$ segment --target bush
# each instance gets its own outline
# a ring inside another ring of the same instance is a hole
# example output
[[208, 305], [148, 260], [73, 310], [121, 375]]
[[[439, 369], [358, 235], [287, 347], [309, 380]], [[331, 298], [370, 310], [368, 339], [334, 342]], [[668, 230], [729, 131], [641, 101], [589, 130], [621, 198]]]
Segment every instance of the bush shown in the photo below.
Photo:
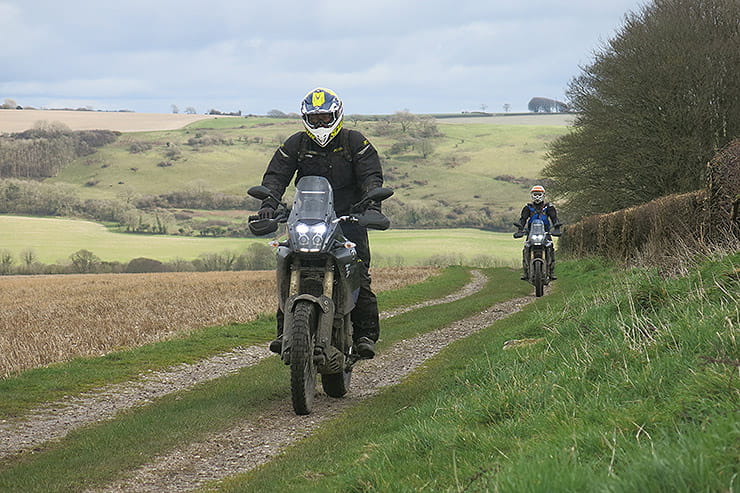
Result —
[[146, 273], [167, 272], [168, 270], [165, 264], [157, 260], [143, 257], [141, 257], [130, 260], [126, 266], [125, 271], [127, 273]]

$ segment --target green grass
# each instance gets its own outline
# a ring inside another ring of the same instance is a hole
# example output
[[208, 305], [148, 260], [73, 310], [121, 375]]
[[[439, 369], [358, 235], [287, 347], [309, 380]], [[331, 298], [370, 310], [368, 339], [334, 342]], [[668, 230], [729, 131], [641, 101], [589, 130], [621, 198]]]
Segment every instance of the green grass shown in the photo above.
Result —
[[[267, 342], [274, 337], [275, 317], [269, 313], [250, 323], [205, 328], [189, 332], [169, 340], [115, 352], [102, 357], [88, 358], [77, 358], [71, 361], [25, 371], [17, 376], [0, 380], [0, 419], [18, 415], [35, 406], [106, 385], [123, 381], [149, 371], [161, 369], [184, 363], [190, 363], [236, 347]], [[468, 269], [460, 267], [448, 267], [439, 274], [431, 277], [421, 283], [393, 290], [377, 293], [379, 308], [383, 311], [443, 297], [461, 288], [469, 279]]]
[[[2, 248], [10, 251], [14, 255], [16, 263], [20, 263], [20, 252], [30, 248], [35, 252], [39, 261], [49, 263], [68, 261], [70, 255], [81, 249], [87, 249], [103, 260], [127, 262], [133, 258], [146, 257], [164, 261], [180, 258], [190, 260], [203, 253], [229, 250], [243, 252], [253, 243], [266, 244], [268, 240], [263, 238], [206, 238], [178, 236], [127, 234], [113, 232], [98, 223], [71, 219], [39, 218], [0, 215], [0, 235], [4, 238]], [[391, 230], [381, 232], [370, 232], [371, 246], [374, 257], [373, 265], [417, 265], [434, 256], [443, 256], [457, 263], [475, 263], [476, 259], [486, 265], [516, 265], [521, 253], [521, 242], [513, 239], [509, 234], [467, 229], [433, 230]]]
[[123, 262], [139, 257], [153, 258], [162, 261], [173, 260], [178, 258], [193, 259], [202, 253], [229, 250], [244, 251], [253, 243], [265, 244], [268, 240], [260, 239], [228, 238], [210, 238], [114, 233], [101, 224], [82, 220], [12, 216], [0, 216], [0, 234], [3, 238], [2, 250], [8, 249], [14, 256], [16, 263], [21, 263], [20, 254], [23, 250], [31, 249], [35, 252], [38, 261], [45, 263], [64, 262], [69, 260], [69, 256], [80, 249], [86, 249], [91, 251], [104, 261], [119, 261]]
[[[354, 408], [264, 467], [219, 484], [223, 491], [735, 491], [740, 477], [740, 390], [737, 371], [740, 354], [737, 343], [740, 253], [708, 264], [687, 278], [665, 280], [652, 271], [619, 272], [594, 261], [571, 262], [562, 270], [555, 293], [536, 302], [522, 312], [451, 346], [411, 378]], [[502, 352], [505, 340], [536, 338], [538, 343]]]
[[[290, 399], [286, 369], [276, 358], [270, 358], [257, 365], [246, 368], [236, 374], [155, 401], [152, 405], [132, 410], [113, 420], [76, 431], [60, 441], [48, 444], [31, 454], [24, 454], [17, 460], [6, 460], [0, 467], [0, 489], [11, 491], [57, 491], [80, 490], [114, 478], [123, 470], [136, 466], [177, 445], [201, 438], [207, 434], [223, 429], [280, 400]], [[490, 270], [491, 279], [482, 292], [446, 306], [447, 310], [438, 306], [418, 310], [384, 321], [382, 338], [379, 345], [381, 349], [401, 339], [446, 325], [457, 317], [471, 315], [499, 299], [522, 294], [523, 284], [512, 281], [513, 273], [507, 269]], [[431, 292], [440, 293], [441, 284], [433, 282], [427, 285]], [[451, 274], [458, 284], [463, 280], [458, 269], [451, 269]], [[276, 374], [286, 377], [276, 383]]]

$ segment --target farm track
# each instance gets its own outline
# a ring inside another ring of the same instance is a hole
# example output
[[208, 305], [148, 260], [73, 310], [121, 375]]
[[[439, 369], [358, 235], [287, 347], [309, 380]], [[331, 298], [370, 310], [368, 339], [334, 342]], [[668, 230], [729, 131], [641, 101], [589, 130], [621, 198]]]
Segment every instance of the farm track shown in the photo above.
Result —
[[[145, 405], [165, 395], [187, 389], [197, 385], [238, 371], [242, 368], [256, 364], [273, 354], [264, 346], [256, 345], [236, 349], [190, 364], [184, 364], [162, 371], [146, 373], [134, 380], [108, 386], [60, 401], [49, 403], [31, 411], [20, 418], [0, 421], [0, 460], [35, 448], [48, 441], [61, 438], [77, 428], [112, 418], [117, 414], [133, 407]], [[470, 295], [482, 288], [488, 278], [479, 271], [473, 270], [471, 281], [460, 290], [448, 296], [381, 313], [381, 320], [423, 307], [452, 302]]]
[[311, 435], [323, 423], [337, 416], [344, 410], [380, 392], [383, 388], [400, 383], [405, 377], [452, 342], [466, 337], [516, 312], [535, 298], [530, 296], [498, 303], [478, 314], [456, 322], [444, 328], [396, 343], [373, 360], [365, 361], [355, 367], [351, 391], [342, 399], [330, 398], [321, 392], [317, 393], [312, 414], [305, 416], [294, 415], [290, 401], [280, 402], [257, 417], [243, 422], [202, 442], [193, 443], [154, 460], [102, 490], [106, 492], [181, 492], [203, 487], [205, 483], [248, 471], [268, 462], [292, 444]]

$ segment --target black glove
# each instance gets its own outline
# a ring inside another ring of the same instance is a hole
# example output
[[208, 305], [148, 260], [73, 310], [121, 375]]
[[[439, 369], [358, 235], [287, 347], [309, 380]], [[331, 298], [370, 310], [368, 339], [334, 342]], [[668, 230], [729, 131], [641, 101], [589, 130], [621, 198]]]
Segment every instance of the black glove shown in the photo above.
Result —
[[513, 235], [514, 238], [520, 238], [524, 236], [525, 232], [524, 230], [520, 230], [516, 232]]
[[271, 219], [273, 218], [275, 213], [275, 209], [271, 207], [267, 206], [260, 208], [258, 212], [258, 216], [260, 220]]

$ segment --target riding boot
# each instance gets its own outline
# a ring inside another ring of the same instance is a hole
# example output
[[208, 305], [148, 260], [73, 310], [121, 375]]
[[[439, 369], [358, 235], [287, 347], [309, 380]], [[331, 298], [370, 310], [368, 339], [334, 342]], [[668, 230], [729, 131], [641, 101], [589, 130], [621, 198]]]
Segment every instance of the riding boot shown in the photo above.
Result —
[[555, 275], [555, 252], [554, 248], [550, 248], [548, 253], [549, 259], [549, 263], [548, 267], [549, 277], [552, 280], [556, 280], [557, 278]]
[[277, 324], [277, 335], [276, 339], [270, 342], [269, 346], [269, 350], [274, 353], [278, 354], [282, 354], [282, 337], [283, 331], [284, 315], [282, 310], [278, 309], [276, 314]]

